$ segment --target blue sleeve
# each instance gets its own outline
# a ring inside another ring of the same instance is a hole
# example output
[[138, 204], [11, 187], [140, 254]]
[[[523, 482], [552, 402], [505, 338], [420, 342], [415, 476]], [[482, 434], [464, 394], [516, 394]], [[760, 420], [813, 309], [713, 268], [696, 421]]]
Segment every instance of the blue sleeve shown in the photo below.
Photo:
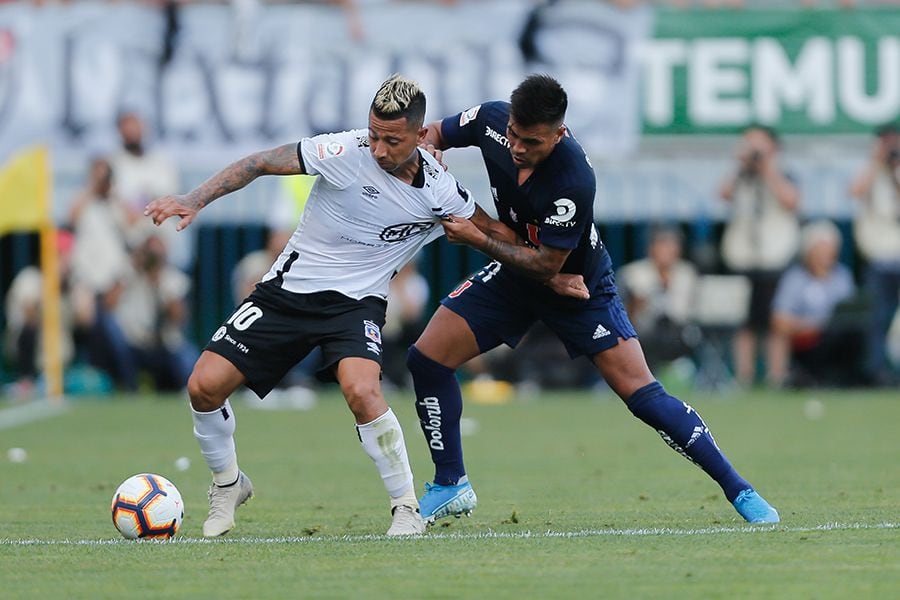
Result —
[[593, 221], [594, 188], [580, 187], [561, 192], [549, 206], [549, 210], [542, 216], [539, 237], [540, 243], [555, 248], [572, 250], [577, 247], [586, 227], [590, 226]]
[[484, 130], [485, 116], [495, 102], [489, 102], [475, 106], [455, 115], [449, 116], [441, 121], [441, 136], [447, 148], [460, 148], [480, 145], [480, 141], [484, 136], [480, 135]]

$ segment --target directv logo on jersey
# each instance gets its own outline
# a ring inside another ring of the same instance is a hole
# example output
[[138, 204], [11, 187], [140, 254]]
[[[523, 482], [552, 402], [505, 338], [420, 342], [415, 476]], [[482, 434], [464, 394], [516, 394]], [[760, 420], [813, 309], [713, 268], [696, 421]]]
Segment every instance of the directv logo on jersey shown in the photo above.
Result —
[[485, 135], [490, 138], [507, 148], [510, 147], [508, 139], [487, 125], [486, 128]]
[[576, 223], [572, 220], [576, 212], [576, 206], [574, 202], [565, 198], [561, 198], [554, 202], [557, 214], [553, 215], [547, 217], [544, 223], [548, 225], [563, 227], [573, 227]]

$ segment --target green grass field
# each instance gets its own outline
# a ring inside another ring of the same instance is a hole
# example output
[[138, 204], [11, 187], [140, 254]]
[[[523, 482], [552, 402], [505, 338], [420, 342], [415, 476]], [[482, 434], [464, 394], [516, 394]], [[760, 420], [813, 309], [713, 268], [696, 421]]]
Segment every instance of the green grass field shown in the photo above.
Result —
[[[546, 393], [538, 400], [499, 406], [467, 405], [465, 414], [478, 428], [465, 439], [469, 472], [479, 496], [479, 507], [471, 519], [441, 521], [420, 539], [385, 539], [390, 515], [381, 482], [358, 443], [349, 412], [337, 395], [325, 393], [311, 412], [257, 411], [236, 402], [240, 465], [253, 479], [258, 497], [237, 511], [238, 525], [225, 539], [199, 540], [209, 478], [196, 447], [185, 402], [171, 397], [72, 402], [64, 414], [0, 431], [0, 598], [190, 597], [289, 598], [560, 598], [617, 597], [800, 598], [897, 597], [900, 592], [900, 398], [897, 393], [751, 393], [721, 399], [704, 394], [690, 397], [735, 465], [781, 512], [783, 523], [775, 528], [745, 525], [707, 476], [673, 452], [611, 396]], [[154, 471], [174, 481], [184, 496], [187, 517], [175, 542], [128, 542], [120, 538], [109, 518], [109, 502], [115, 487], [131, 473]], [[418, 488], [433, 473], [409, 396], [390, 399], [405, 429]], [[4, 456], [8, 447], [25, 447], [29, 460], [13, 464]], [[190, 470], [177, 472], [173, 463], [180, 455], [192, 458]]]

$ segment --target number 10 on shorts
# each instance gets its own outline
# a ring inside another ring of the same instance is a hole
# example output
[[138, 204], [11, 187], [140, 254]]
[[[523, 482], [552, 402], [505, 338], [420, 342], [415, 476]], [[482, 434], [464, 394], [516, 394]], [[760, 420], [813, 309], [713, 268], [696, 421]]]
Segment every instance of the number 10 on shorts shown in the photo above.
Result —
[[237, 331], [243, 331], [250, 327], [254, 322], [263, 316], [263, 311], [259, 307], [254, 306], [252, 302], [248, 302], [241, 305], [228, 320], [226, 324], [232, 325]]

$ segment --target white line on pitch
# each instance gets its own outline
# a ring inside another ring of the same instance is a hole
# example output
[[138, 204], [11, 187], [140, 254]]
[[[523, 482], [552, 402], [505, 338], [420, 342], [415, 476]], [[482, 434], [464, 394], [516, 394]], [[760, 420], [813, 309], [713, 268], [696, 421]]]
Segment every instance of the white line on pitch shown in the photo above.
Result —
[[68, 410], [65, 404], [51, 401], [47, 399], [36, 400], [20, 405], [0, 410], [0, 430], [16, 427], [30, 422], [53, 417], [63, 413]]
[[[491, 539], [528, 539], [654, 536], [701, 536], [733, 533], [744, 534], [768, 534], [860, 530], [885, 530], [900, 529], [900, 523], [827, 523], [822, 525], [803, 527], [767, 526], [739, 526], [686, 529], [661, 528], [580, 530], [567, 532], [543, 531], [505, 532], [489, 531], [477, 533], [435, 533], [407, 538], [389, 538], [384, 535], [315, 536], [305, 537], [294, 536], [265, 538], [257, 537], [223, 538], [178, 538], [168, 541], [149, 540], [143, 543], [186, 544], [304, 544], [328, 542], [346, 542], [379, 541], [390, 539], [486, 540]], [[0, 546], [93, 546], [133, 544], [133, 540], [117, 539], [82, 540], [0, 539]]]

